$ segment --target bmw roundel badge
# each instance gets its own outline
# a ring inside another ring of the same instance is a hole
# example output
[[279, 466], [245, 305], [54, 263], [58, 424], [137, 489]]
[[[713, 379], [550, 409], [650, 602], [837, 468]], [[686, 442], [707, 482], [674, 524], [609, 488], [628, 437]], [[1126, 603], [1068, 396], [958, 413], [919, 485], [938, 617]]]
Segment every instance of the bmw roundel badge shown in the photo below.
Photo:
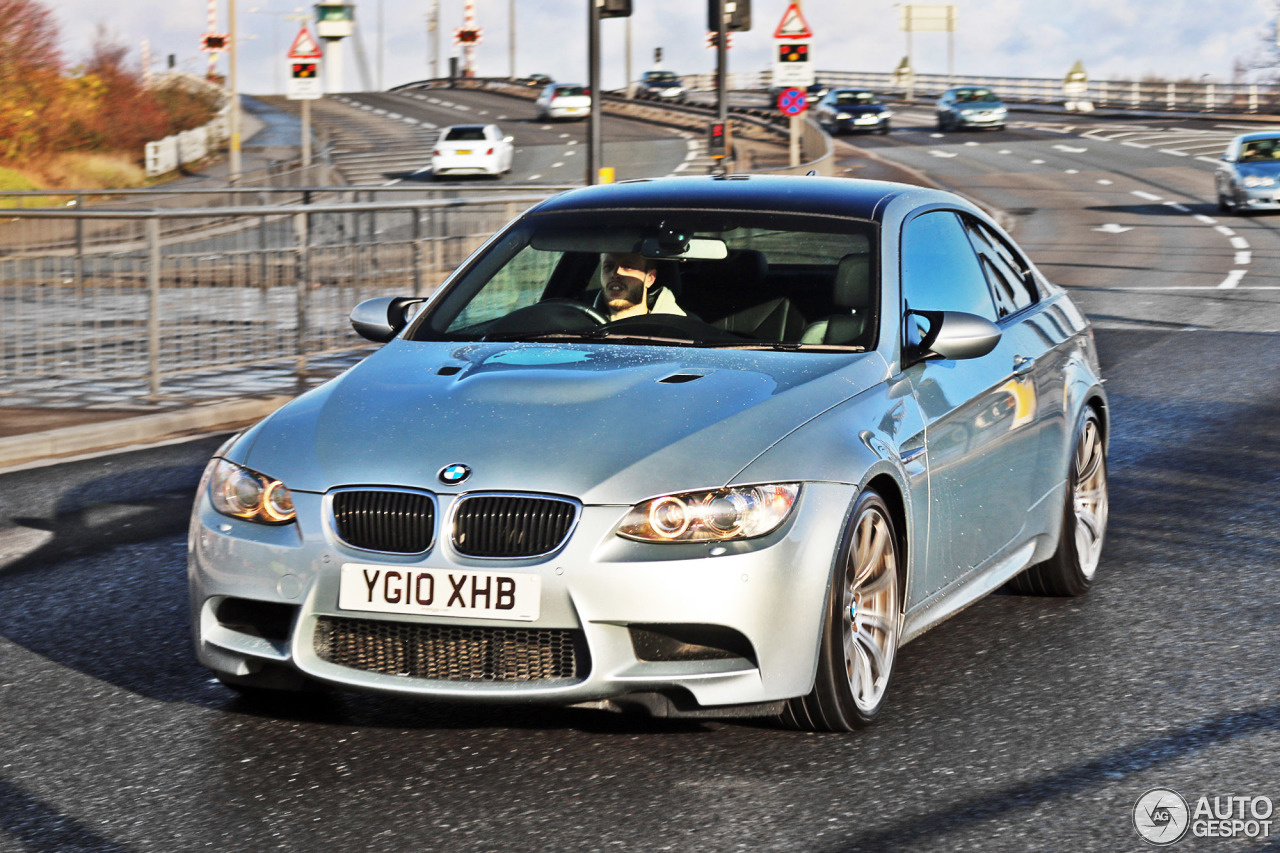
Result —
[[466, 480], [471, 474], [471, 469], [466, 465], [459, 463], [454, 463], [443, 468], [438, 475], [440, 481], [447, 485], [454, 485], [459, 484]]

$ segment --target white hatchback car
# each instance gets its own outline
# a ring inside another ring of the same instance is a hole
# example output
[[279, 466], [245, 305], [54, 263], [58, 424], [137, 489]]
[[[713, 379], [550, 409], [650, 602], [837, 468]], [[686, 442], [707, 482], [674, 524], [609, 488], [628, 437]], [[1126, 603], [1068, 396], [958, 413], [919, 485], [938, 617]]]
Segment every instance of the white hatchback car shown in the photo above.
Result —
[[538, 118], [542, 120], [569, 118], [587, 118], [591, 108], [591, 96], [590, 89], [581, 85], [557, 83], [546, 86], [539, 95], [536, 101]]
[[513, 137], [502, 132], [496, 124], [448, 126], [442, 129], [432, 151], [431, 164], [433, 177], [438, 178], [446, 174], [462, 175], [471, 174], [496, 175], [505, 174], [511, 170], [514, 150]]

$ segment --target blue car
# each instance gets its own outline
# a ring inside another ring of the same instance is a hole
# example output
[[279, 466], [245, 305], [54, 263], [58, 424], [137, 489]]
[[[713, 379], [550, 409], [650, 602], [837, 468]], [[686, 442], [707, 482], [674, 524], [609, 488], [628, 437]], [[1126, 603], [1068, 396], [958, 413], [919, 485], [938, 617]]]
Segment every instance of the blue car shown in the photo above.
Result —
[[1275, 132], [1258, 132], [1240, 135], [1231, 140], [1215, 172], [1217, 203], [1220, 211], [1241, 213], [1253, 210], [1280, 210], [1280, 135]]

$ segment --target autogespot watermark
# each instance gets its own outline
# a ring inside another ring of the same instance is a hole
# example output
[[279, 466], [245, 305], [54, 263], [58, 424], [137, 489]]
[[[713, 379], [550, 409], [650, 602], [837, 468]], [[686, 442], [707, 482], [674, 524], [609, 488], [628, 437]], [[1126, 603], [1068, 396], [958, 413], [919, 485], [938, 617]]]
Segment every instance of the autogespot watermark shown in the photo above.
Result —
[[1199, 796], [1192, 805], [1178, 792], [1169, 788], [1153, 788], [1139, 797], [1132, 810], [1132, 824], [1143, 839], [1156, 846], [1172, 845], [1182, 839], [1189, 833], [1198, 838], [1258, 838], [1271, 836], [1273, 804], [1268, 796], [1229, 795]]

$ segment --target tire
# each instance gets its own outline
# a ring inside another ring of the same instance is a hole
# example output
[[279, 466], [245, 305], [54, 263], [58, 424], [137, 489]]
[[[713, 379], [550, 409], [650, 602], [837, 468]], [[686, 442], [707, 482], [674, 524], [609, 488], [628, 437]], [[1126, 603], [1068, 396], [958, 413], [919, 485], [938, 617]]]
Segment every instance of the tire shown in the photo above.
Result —
[[880, 135], [887, 135], [890, 131], [890, 124], [886, 120], [875, 132]]
[[1063, 509], [1063, 524], [1056, 550], [1046, 561], [1030, 567], [1012, 581], [1013, 590], [1024, 593], [1053, 596], [1079, 596], [1088, 592], [1093, 582], [1104, 542], [1109, 503], [1105, 451], [1099, 420], [1093, 409], [1086, 408], [1078, 422]]
[[836, 560], [829, 591], [814, 688], [808, 695], [790, 700], [779, 719], [787, 727], [815, 731], [850, 731], [870, 725], [882, 710], [891, 679], [900, 630], [901, 594], [899, 571], [899, 541], [887, 505], [874, 490], [864, 491], [858, 499]]
[[1228, 213], [1232, 211], [1231, 207], [1224, 196], [1218, 193], [1217, 200], [1217, 208], [1219, 213]]

